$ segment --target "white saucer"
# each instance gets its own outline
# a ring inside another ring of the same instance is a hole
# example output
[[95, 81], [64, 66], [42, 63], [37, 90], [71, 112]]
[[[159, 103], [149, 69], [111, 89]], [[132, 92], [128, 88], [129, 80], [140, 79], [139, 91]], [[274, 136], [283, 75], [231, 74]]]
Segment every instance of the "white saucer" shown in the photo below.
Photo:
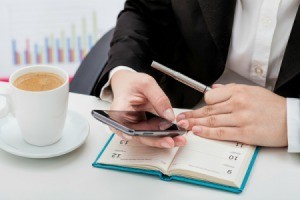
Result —
[[21, 133], [15, 118], [10, 115], [4, 118], [0, 119], [0, 148], [7, 152], [14, 154], [14, 155], [31, 158], [47, 158], [59, 156], [70, 152], [74, 150], [83, 144], [87, 137], [89, 133], [89, 124], [85, 118], [78, 113], [74, 111], [69, 110], [67, 114], [66, 122], [62, 137], [59, 141], [54, 144], [48, 146], [40, 147], [32, 145], [23, 140]]

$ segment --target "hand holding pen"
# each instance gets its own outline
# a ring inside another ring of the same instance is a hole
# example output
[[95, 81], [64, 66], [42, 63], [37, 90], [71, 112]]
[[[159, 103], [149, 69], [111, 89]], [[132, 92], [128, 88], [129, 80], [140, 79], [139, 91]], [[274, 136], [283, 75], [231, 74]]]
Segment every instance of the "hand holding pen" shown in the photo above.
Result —
[[214, 89], [209, 92], [210, 88], [162, 65], [153, 61], [151, 66], [169, 75], [179, 81], [205, 94], [205, 101], [207, 105], [197, 109], [179, 114], [176, 118], [178, 125], [188, 130], [192, 130], [194, 134], [211, 139], [234, 141], [248, 144], [264, 146], [287, 146], [286, 104], [286, 99], [262, 87], [244, 85], [240, 84], [229, 84], [225, 85], [217, 84], [213, 85]]

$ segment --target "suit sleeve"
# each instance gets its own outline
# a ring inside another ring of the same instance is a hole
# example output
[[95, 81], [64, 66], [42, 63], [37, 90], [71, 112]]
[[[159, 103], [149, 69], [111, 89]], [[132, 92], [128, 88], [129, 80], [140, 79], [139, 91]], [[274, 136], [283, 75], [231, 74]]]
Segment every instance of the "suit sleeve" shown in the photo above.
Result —
[[170, 53], [169, 50], [176, 39], [176, 34], [174, 18], [169, 0], [127, 0], [123, 9], [119, 14], [109, 53], [108, 63], [104, 69], [94, 90], [94, 95], [99, 96], [100, 91], [104, 84], [107, 83], [109, 71], [118, 66], [128, 66], [139, 72], [151, 73], [151, 69], [149, 69], [150, 63], [155, 59], [159, 61], [166, 60]]

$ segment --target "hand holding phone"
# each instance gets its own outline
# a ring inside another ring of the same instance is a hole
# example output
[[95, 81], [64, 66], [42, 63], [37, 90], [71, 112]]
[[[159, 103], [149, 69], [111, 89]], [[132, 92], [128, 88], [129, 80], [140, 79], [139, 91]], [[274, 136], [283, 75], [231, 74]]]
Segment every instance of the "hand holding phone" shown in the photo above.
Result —
[[95, 118], [111, 127], [124, 133], [133, 136], [141, 136], [158, 137], [162, 137], [169, 136], [174, 137], [179, 135], [183, 135], [186, 131], [186, 130], [167, 120], [149, 112], [143, 111], [125, 111], [103, 110], [92, 110], [92, 114]]

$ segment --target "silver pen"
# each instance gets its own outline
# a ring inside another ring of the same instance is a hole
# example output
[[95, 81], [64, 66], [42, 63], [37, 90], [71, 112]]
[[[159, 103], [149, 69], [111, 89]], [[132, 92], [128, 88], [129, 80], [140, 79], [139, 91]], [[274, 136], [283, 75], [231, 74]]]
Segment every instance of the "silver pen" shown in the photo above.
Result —
[[184, 75], [179, 72], [173, 70], [155, 61], [153, 61], [151, 65], [154, 68], [170, 76], [184, 84], [185, 84], [190, 87], [193, 88], [198, 91], [204, 93], [212, 89], [210, 87], [203, 84], [190, 78], [189, 77]]

